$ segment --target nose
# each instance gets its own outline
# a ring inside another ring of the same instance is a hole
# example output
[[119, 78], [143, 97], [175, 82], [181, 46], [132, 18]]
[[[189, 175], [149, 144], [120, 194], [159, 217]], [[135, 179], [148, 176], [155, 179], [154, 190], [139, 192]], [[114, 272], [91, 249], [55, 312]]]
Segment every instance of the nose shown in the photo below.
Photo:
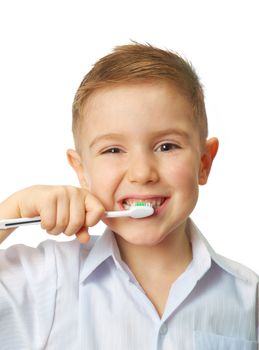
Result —
[[150, 183], [156, 183], [159, 179], [159, 175], [157, 165], [154, 159], [150, 155], [141, 153], [143, 154], [133, 155], [129, 161], [129, 162], [127, 174], [127, 177], [130, 182], [135, 183], [143, 184]]

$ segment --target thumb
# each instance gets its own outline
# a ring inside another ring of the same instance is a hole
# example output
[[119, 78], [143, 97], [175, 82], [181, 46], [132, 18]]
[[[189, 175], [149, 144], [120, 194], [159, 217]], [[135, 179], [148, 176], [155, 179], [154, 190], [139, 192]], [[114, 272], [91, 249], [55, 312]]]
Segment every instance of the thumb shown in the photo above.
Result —
[[76, 234], [76, 236], [80, 243], [86, 243], [90, 240], [90, 236], [86, 228], [83, 226]]

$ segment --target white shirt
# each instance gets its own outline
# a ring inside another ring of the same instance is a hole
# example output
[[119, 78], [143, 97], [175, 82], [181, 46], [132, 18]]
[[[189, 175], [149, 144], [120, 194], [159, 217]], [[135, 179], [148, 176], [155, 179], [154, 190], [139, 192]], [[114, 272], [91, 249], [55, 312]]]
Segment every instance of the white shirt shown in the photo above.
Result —
[[66, 350], [186, 350], [256, 350], [258, 346], [259, 278], [255, 273], [246, 267], [216, 254], [191, 220], [188, 219], [188, 235], [192, 244], [193, 259], [187, 268], [171, 287], [164, 313], [161, 319], [153, 305], [127, 266], [121, 259], [116, 240], [111, 230], [107, 228], [102, 236], [92, 236], [88, 244], [81, 244], [76, 240], [65, 242], [49, 240], [42, 242], [36, 249], [18, 244], [0, 252], [0, 350], [27, 350], [31, 349]]

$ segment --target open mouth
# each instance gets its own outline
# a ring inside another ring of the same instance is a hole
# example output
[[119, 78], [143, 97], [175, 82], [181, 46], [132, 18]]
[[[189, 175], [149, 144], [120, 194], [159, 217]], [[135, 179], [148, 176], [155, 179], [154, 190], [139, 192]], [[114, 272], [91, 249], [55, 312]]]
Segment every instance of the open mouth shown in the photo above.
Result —
[[160, 197], [156, 198], [142, 199], [132, 198], [128, 198], [123, 200], [122, 203], [123, 208], [126, 210], [130, 209], [131, 206], [136, 205], [136, 203], [146, 203], [156, 209], [160, 208], [162, 206], [166, 199], [166, 197]]

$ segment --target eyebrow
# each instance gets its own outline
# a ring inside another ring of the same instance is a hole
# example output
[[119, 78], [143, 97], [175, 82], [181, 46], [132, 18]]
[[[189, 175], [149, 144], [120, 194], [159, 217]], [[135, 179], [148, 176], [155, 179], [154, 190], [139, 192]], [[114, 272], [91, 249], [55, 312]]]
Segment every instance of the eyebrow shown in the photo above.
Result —
[[[153, 132], [150, 135], [153, 137], [158, 137], [170, 135], [177, 135], [187, 140], [191, 139], [190, 138], [190, 136], [186, 131], [179, 129], [171, 128], [169, 129], [161, 130]], [[121, 134], [117, 133], [109, 133], [101, 135], [100, 135], [93, 139], [90, 144], [89, 147], [91, 148], [97, 143], [104, 140], [117, 139], [118, 139], [122, 140], [126, 138]]]

